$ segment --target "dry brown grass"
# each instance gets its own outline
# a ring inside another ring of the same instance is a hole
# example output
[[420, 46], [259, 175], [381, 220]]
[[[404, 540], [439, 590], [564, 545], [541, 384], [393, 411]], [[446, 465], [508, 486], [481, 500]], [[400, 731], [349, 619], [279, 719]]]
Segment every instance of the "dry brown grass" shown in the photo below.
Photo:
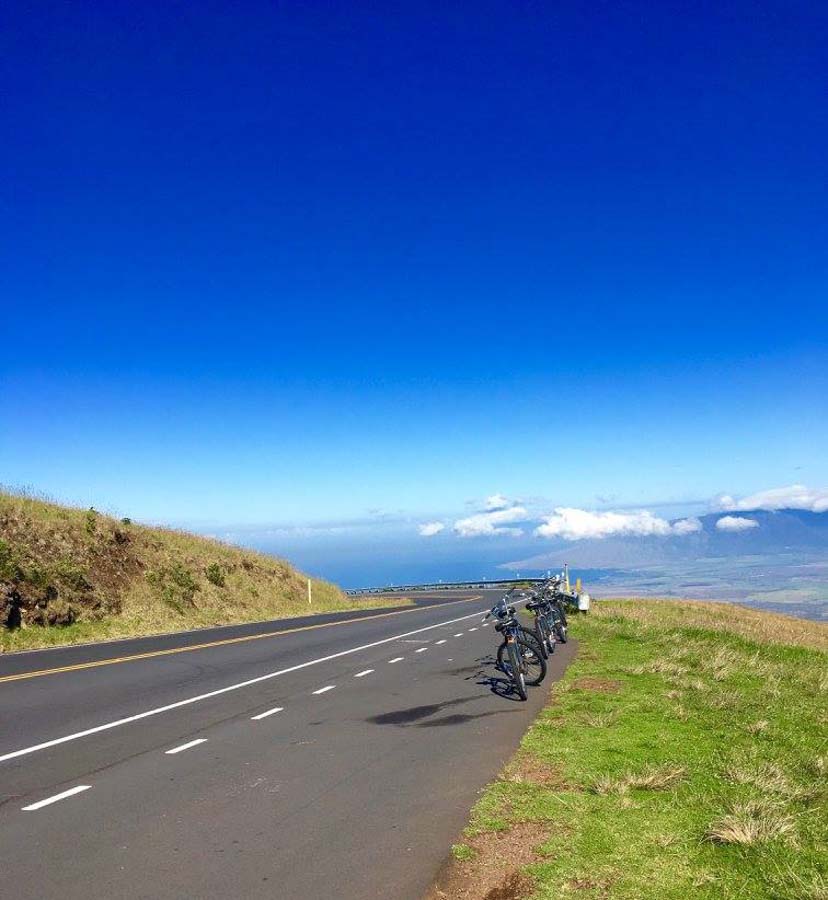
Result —
[[616, 777], [606, 775], [597, 777], [591, 787], [592, 793], [604, 795], [614, 794], [623, 795], [634, 789], [657, 791], [669, 790], [677, 786], [686, 777], [686, 771], [683, 767], [675, 766], [666, 766], [655, 768], [648, 768], [640, 772], [632, 772]]
[[588, 727], [595, 728], [607, 728], [616, 724], [622, 714], [618, 708], [607, 712], [595, 713], [585, 713], [581, 719], [582, 724]]
[[706, 833], [707, 840], [720, 844], [753, 845], [775, 840], [793, 841], [795, 834], [795, 820], [792, 815], [784, 813], [770, 803], [758, 801], [748, 801], [731, 804], [726, 813], [710, 825]]
[[656, 659], [646, 664], [628, 668], [626, 671], [630, 674], [636, 675], [649, 674], [657, 674], [666, 675], [672, 677], [678, 677], [686, 675], [689, 671], [687, 667], [670, 659]]
[[724, 710], [733, 710], [738, 709], [745, 704], [744, 698], [740, 692], [736, 691], [726, 691], [717, 694], [710, 698], [709, 703], [711, 707]]
[[780, 766], [770, 763], [759, 763], [751, 764], [731, 764], [725, 767], [722, 774], [725, 780], [733, 784], [750, 786], [766, 794], [776, 794], [791, 800], [804, 798], [813, 792], [794, 782]]
[[741, 655], [729, 648], [721, 647], [712, 655], [702, 655], [701, 664], [705, 671], [709, 672], [715, 681], [723, 681], [741, 669], [744, 663]]
[[550, 765], [533, 754], [525, 752], [519, 752], [515, 757], [505, 768], [501, 776], [502, 780], [514, 783], [533, 785], [557, 791], [571, 790], [571, 786], [564, 780], [559, 769]]
[[613, 679], [586, 677], [588, 678], [579, 678], [572, 682], [571, 689], [576, 690], [594, 691], [601, 693], [616, 693], [621, 689], [622, 684], [619, 680]]
[[750, 734], [755, 735], [762, 734], [768, 731], [770, 724], [767, 720], [759, 720], [746, 725], [746, 731]]
[[810, 769], [811, 773], [818, 779], [825, 779], [828, 775], [828, 757], [820, 755], [811, 760]]

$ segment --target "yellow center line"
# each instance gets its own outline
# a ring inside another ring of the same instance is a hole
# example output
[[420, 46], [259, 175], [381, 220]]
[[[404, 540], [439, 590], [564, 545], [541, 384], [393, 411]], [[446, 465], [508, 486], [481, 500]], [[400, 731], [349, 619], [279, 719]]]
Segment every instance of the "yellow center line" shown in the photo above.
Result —
[[[3, 683], [74, 671], [141, 660], [150, 658], [250, 641], [336, 626], [348, 625], [366, 621], [415, 612], [420, 612], [430, 607], [414, 607], [412, 608], [374, 615], [369, 615], [342, 621], [309, 625], [252, 635], [248, 635], [197, 644], [93, 661], [82, 663], [3, 676], [0, 676], [0, 683]], [[469, 598], [453, 601], [444, 605], [481, 600], [481, 594]]]

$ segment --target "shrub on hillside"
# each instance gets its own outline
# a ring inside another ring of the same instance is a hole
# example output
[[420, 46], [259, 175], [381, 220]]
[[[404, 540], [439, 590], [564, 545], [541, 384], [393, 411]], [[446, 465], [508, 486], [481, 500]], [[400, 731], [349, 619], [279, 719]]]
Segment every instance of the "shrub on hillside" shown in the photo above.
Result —
[[88, 511], [85, 514], [85, 529], [88, 535], [95, 535], [97, 524], [97, 513], [94, 507], [90, 507]]
[[211, 563], [206, 569], [206, 577], [209, 582], [219, 587], [225, 587], [225, 578], [221, 566], [217, 563]]
[[148, 572], [146, 576], [148, 582], [159, 589], [160, 595], [163, 601], [182, 615], [188, 607], [193, 608], [195, 604], [194, 599], [199, 587], [192, 574], [187, 568], [180, 563], [175, 563], [170, 566], [161, 568], [155, 571]]

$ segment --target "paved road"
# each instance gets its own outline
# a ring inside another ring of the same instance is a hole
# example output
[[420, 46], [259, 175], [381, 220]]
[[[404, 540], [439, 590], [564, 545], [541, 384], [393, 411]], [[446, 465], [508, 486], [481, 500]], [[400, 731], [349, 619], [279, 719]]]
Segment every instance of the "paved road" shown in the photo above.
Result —
[[[479, 621], [495, 597], [457, 593], [424, 598], [416, 608], [335, 615], [0, 657], [0, 880], [3, 898], [181, 898], [271, 897], [417, 898], [423, 895], [464, 822], [478, 791], [501, 768], [545, 698], [549, 682], [533, 691], [527, 704], [502, 695], [491, 661], [497, 635]], [[550, 675], [557, 678], [576, 649], [572, 643], [556, 652]]]

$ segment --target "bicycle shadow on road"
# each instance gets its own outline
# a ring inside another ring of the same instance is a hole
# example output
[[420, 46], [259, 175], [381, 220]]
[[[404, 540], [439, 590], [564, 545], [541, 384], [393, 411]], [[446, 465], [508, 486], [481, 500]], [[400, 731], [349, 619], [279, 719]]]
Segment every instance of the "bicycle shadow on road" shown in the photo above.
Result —
[[511, 679], [510, 678], [495, 676], [486, 676], [475, 682], [479, 685], [488, 686], [491, 692], [497, 696], [509, 700], [522, 702]]
[[457, 713], [452, 713], [435, 718], [433, 717], [449, 708], [479, 700], [479, 693], [467, 696], [448, 700], [438, 703], [415, 706], [376, 715], [369, 717], [364, 721], [378, 725], [392, 725], [398, 727], [408, 727], [427, 728], [460, 725], [473, 720], [501, 713], [507, 711], [501, 708], [473, 714]]
[[475, 660], [473, 665], [457, 668], [450, 670], [450, 674], [461, 675], [465, 673], [470, 673], [465, 676], [464, 680], [469, 681], [474, 680], [477, 685], [487, 686], [493, 694], [504, 699], [515, 701], [520, 701], [519, 697], [510, 678], [501, 674], [494, 675], [489, 673], [489, 669], [494, 669], [497, 673], [501, 672], [497, 664], [496, 658], [490, 653], [485, 656], [479, 657]]

